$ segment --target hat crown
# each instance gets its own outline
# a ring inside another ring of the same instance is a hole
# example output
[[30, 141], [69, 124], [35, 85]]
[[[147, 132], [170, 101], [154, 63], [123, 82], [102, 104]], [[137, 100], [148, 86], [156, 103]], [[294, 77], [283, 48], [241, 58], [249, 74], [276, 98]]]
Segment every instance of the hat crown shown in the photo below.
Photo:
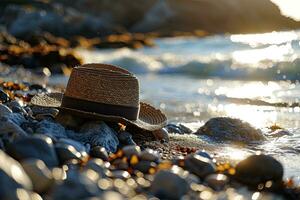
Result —
[[115, 66], [103, 64], [87, 64], [80, 67], [76, 67], [73, 69], [68, 82], [64, 96], [87, 101], [90, 102], [106, 104], [120, 106], [132, 107], [139, 108], [139, 84], [137, 78], [132, 74], [124, 69]]

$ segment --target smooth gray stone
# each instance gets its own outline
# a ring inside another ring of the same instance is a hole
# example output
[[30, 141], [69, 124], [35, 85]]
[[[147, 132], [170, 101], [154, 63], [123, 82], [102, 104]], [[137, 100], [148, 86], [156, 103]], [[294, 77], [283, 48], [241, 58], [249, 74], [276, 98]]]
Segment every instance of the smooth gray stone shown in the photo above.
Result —
[[113, 191], [105, 191], [101, 196], [101, 200], [121, 200], [125, 199], [120, 193]]
[[42, 160], [36, 159], [27, 159], [21, 162], [21, 163], [25, 171], [30, 178], [33, 184], [33, 188], [35, 192], [41, 193], [45, 192], [53, 185], [54, 181], [51, 171], [50, 171]]
[[262, 155], [253, 155], [239, 162], [236, 166], [236, 172], [235, 176], [239, 181], [250, 185], [255, 186], [261, 183], [265, 183], [267, 181], [280, 182], [282, 179], [284, 170], [282, 164], [271, 156], [260, 154]]
[[209, 159], [205, 157], [198, 155], [194, 154], [190, 154], [192, 155], [187, 156], [184, 161], [184, 165], [185, 169], [201, 178], [205, 178], [208, 175], [214, 173], [216, 169], [214, 163]]
[[197, 131], [196, 134], [201, 135], [206, 135], [212, 138], [214, 138], [220, 140], [239, 141], [237, 142], [249, 143], [249, 142], [265, 140], [266, 139], [260, 130], [258, 129], [253, 128], [250, 124], [239, 119], [232, 118], [226, 117], [215, 117], [217, 118], [212, 118], [208, 121], [206, 122], [204, 126], [200, 127]]
[[58, 161], [55, 150], [53, 146], [52, 140], [35, 137], [25, 137], [14, 141], [13, 143], [9, 144], [7, 148], [7, 152], [13, 157], [18, 160], [24, 160], [30, 158], [34, 158], [39, 159], [45, 162], [45, 164], [49, 167], [53, 167], [58, 165]]
[[82, 160], [83, 158], [82, 154], [78, 151], [76, 149], [74, 146], [64, 143], [56, 143], [55, 145], [55, 149], [60, 162], [60, 164], [64, 164], [65, 162], [73, 159]]
[[86, 154], [87, 151], [85, 146], [81, 143], [72, 139], [66, 138], [62, 138], [58, 140], [57, 143], [62, 143], [70, 145], [74, 147], [77, 151], [81, 153]]
[[56, 200], [61, 200], [82, 199], [90, 197], [97, 196], [101, 194], [101, 192], [97, 185], [86, 176], [85, 175], [74, 170], [70, 170], [67, 174], [67, 178], [60, 184], [59, 184], [54, 188], [53, 193], [53, 199]]
[[184, 195], [187, 193], [189, 187], [187, 182], [185, 179], [175, 172], [171, 170], [160, 170], [155, 176], [153, 181], [151, 184], [150, 191], [157, 197], [161, 199], [179, 199]]
[[129, 132], [124, 131], [119, 133], [118, 134], [118, 138], [120, 142], [121, 145], [135, 145], [137, 144], [133, 141], [132, 136]]
[[53, 121], [45, 120], [43, 120], [37, 123], [37, 127], [35, 131], [36, 133], [41, 134], [45, 134], [50, 135], [58, 139], [59, 138], [67, 138], [65, 128], [61, 125], [60, 124]]
[[100, 177], [104, 177], [106, 176], [105, 174], [107, 170], [107, 167], [110, 165], [106, 166], [106, 161], [105, 163], [102, 159], [96, 158], [94, 159], [92, 159], [88, 161], [84, 168], [84, 170], [92, 169], [93, 170], [97, 172]]
[[229, 182], [229, 178], [226, 175], [222, 174], [211, 174], [206, 177], [204, 182], [210, 187], [217, 191], [219, 191], [223, 190], [228, 183]]
[[143, 160], [151, 161], [156, 162], [160, 159], [160, 156], [158, 152], [151, 149], [146, 149], [140, 153], [139, 158]]
[[83, 125], [80, 130], [78, 134], [72, 131], [67, 131], [67, 135], [72, 139], [76, 140], [84, 144], [89, 143], [92, 147], [95, 146], [103, 146], [107, 151], [108, 152], [116, 152], [119, 141], [117, 137], [117, 133], [103, 122], [101, 121], [95, 121], [91, 122], [88, 122]]
[[105, 161], [108, 161], [108, 154], [105, 148], [100, 146], [96, 146], [92, 148], [90, 152], [90, 154], [92, 157], [99, 158]]
[[122, 150], [126, 157], [130, 158], [130, 157], [134, 155], [139, 156], [141, 152], [141, 150], [139, 146], [133, 145], [130, 145], [123, 147]]
[[0, 199], [5, 199], [9, 200], [12, 199], [16, 199], [16, 191], [18, 188], [21, 189], [32, 190], [32, 183], [30, 179], [20, 164], [1, 150], [0, 151], [0, 186], [1, 184], [0, 191]]

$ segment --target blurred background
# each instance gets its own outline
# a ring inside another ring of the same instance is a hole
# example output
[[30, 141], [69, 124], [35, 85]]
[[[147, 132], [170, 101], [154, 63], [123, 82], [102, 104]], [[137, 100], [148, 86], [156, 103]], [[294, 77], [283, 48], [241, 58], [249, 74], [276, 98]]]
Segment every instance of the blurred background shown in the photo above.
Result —
[[[100, 62], [118, 65], [128, 69], [137, 75], [140, 81], [142, 99], [162, 109], [168, 116], [170, 123], [182, 123], [194, 131], [211, 117], [228, 116], [243, 119], [268, 134], [269, 127], [275, 124], [287, 130], [289, 134], [274, 139], [258, 146], [246, 148], [242, 151], [261, 150], [273, 155], [283, 162], [287, 168], [286, 175], [294, 175], [299, 177], [299, 167], [295, 163], [300, 162], [300, 129], [299, 106], [300, 84], [300, 0], [122, 0], [0, 0], [0, 67], [2, 79], [37, 81], [43, 81], [49, 85], [65, 85], [72, 68], [83, 63]], [[232, 151], [223, 152], [231, 155]]]

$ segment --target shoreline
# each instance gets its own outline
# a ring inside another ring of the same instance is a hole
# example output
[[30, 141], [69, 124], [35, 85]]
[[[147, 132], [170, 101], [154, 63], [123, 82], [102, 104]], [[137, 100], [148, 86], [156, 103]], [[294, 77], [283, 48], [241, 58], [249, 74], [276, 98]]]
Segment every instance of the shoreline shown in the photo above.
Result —
[[[253, 159], [266, 159], [263, 163], [255, 161], [248, 161], [249, 168], [240, 168], [241, 163], [246, 157], [236, 160], [231, 160], [226, 157], [217, 156], [219, 147], [214, 146], [218, 143], [210, 144], [201, 140], [196, 134], [185, 135], [164, 133], [155, 139], [150, 135], [129, 129], [125, 132], [121, 131], [114, 125], [109, 123], [105, 126], [115, 130], [121, 145], [116, 152], [110, 154], [108, 146], [103, 149], [99, 144], [107, 145], [104, 141], [108, 139], [112, 133], [105, 131], [98, 122], [80, 122], [67, 115], [62, 117], [63, 125], [54, 120], [58, 113], [56, 109], [51, 108], [41, 109], [30, 106], [30, 98], [35, 94], [45, 92], [49, 89], [40, 85], [23, 84], [10, 82], [2, 82], [2, 87], [8, 96], [1, 96], [1, 115], [12, 121], [11, 125], [15, 131], [14, 139], [7, 135], [9, 139], [0, 138], [5, 143], [3, 147], [6, 152], [20, 162], [26, 171], [34, 167], [34, 163], [25, 162], [26, 154], [32, 155], [28, 145], [21, 146], [32, 140], [36, 140], [40, 142], [44, 140], [51, 140], [62, 165], [55, 164], [57, 169], [67, 165], [65, 172], [67, 176], [66, 180], [58, 178], [54, 185], [50, 184], [39, 190], [34, 184], [35, 191], [46, 191], [46, 196], [71, 195], [65, 193], [68, 182], [73, 179], [72, 173], [91, 179], [90, 188], [98, 184], [93, 182], [97, 180], [100, 187], [105, 194], [110, 191], [114, 191], [121, 197], [133, 197], [137, 195], [174, 198], [185, 195], [192, 199], [203, 193], [208, 192], [217, 197], [223, 192], [228, 195], [232, 190], [246, 197], [258, 192], [265, 198], [269, 197], [274, 198], [282, 195], [286, 198], [295, 199], [299, 198], [299, 185], [294, 185], [293, 179], [283, 180], [280, 176], [280, 164], [274, 159], [269, 156], [264, 157], [253, 157]], [[123, 193], [117, 188], [104, 187], [100, 182], [113, 182], [119, 180], [125, 181], [131, 178], [138, 183], [143, 190], [137, 190], [127, 186], [129, 191], [136, 191], [132, 193]], [[245, 175], [264, 179], [264, 173], [269, 173], [267, 180], [272, 180], [272, 186], [265, 186], [258, 190], [252, 184]], [[160, 176], [167, 176], [170, 181], [184, 181], [176, 186], [183, 191], [178, 193], [176, 197], [168, 188], [172, 186], [172, 182], [161, 182], [159, 192], [155, 187]], [[89, 134], [99, 129], [103, 131], [101, 136], [90, 141], [85, 138], [84, 134]], [[101, 170], [108, 170], [100, 177], [94, 180], [90, 173], [102, 173]], [[34, 157], [43, 160], [48, 168], [52, 169], [50, 161], [36, 155]], [[81, 127], [90, 127], [80, 136], [75, 131]], [[83, 195], [92, 196], [97, 194], [78, 191], [72, 195]], [[75, 179], [73, 183], [80, 187], [87, 186], [79, 184], [86, 184]], [[67, 144], [73, 146], [74, 150], [69, 152], [65, 149]], [[261, 167], [262, 174], [256, 172], [255, 167]], [[17, 125], [19, 119], [27, 126]], [[79, 127], [74, 129], [67, 129], [67, 125]], [[240, 177], [240, 170], [245, 170], [246, 174]], [[23, 148], [23, 153], [19, 152], [18, 148]], [[183, 189], [182, 184], [186, 185], [188, 189]], [[18, 99], [22, 104], [17, 103], [14, 98]], [[74, 157], [76, 150], [79, 157]], [[12, 111], [7, 107], [12, 105], [16, 107], [11, 107]], [[106, 160], [107, 164], [99, 164]], [[223, 176], [219, 180], [216, 175]], [[139, 178], [143, 177], [143, 184]], [[194, 188], [205, 187], [200, 190]], [[55, 188], [53, 192], [48, 188]], [[150, 148], [155, 151], [145, 150]], [[36, 148], [42, 148], [39, 144]], [[35, 174], [29, 174], [30, 178]], [[171, 130], [176, 127], [170, 126]], [[23, 119], [18, 117], [24, 115]], [[245, 186], [249, 189], [243, 190]], [[40, 143], [31, 143], [35, 145]], [[91, 124], [86, 126], [85, 123]]]

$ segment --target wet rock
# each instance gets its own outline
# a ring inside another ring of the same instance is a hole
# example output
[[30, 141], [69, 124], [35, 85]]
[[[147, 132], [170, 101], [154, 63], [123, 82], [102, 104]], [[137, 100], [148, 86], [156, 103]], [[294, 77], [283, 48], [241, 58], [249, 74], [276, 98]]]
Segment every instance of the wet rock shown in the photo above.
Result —
[[215, 166], [210, 159], [194, 154], [191, 154], [185, 158], [184, 163], [185, 169], [201, 178], [205, 178], [206, 176], [215, 172]]
[[265, 138], [261, 132], [260, 130], [253, 128], [250, 124], [239, 119], [237, 119], [226, 117], [216, 117], [218, 118], [213, 118], [206, 122], [204, 126], [203, 126], [197, 130], [196, 134], [201, 135], [206, 135], [213, 138], [220, 140], [226, 140], [242, 142], [246, 143], [254, 141], [264, 140]]
[[46, 116], [44, 117], [48, 116], [54, 118], [58, 115], [59, 111], [58, 109], [54, 108], [47, 108], [35, 106], [33, 106], [32, 109], [33, 115], [36, 116], [37, 119], [37, 116]]
[[211, 174], [206, 177], [204, 182], [210, 187], [217, 191], [219, 191], [223, 190], [225, 186], [226, 186], [229, 181], [229, 179], [226, 175], [222, 174]]
[[97, 196], [101, 194], [100, 190], [95, 183], [86, 176], [85, 175], [74, 170], [70, 170], [67, 175], [67, 178], [61, 183], [56, 186], [53, 191], [53, 199], [57, 200], [66, 199], [64, 200], [71, 199], [84, 199], [90, 197]]
[[49, 135], [56, 138], [64, 138], [68, 137], [66, 135], [65, 128], [61, 125], [60, 124], [53, 121], [47, 120], [43, 120], [39, 122], [38, 122], [36, 126], [37, 126], [35, 132], [35, 133], [40, 134], [44, 134]]
[[100, 177], [104, 177], [107, 175], [105, 175], [107, 171], [107, 167], [109, 167], [109, 163], [105, 163], [103, 160], [95, 158], [96, 159], [92, 159], [88, 161], [84, 168], [84, 170], [92, 169], [93, 170], [98, 173], [98, 174]]
[[133, 141], [132, 136], [129, 132], [124, 131], [119, 133], [118, 134], [118, 138], [120, 142], [120, 144], [125, 145], [123, 146], [130, 145], [135, 145], [137, 144]]
[[0, 90], [0, 101], [3, 103], [5, 103], [9, 101], [10, 99], [7, 93], [5, 92], [1, 89]]
[[161, 199], [179, 199], [188, 192], [188, 185], [185, 179], [179, 175], [173, 170], [161, 170], [156, 174], [152, 183], [151, 184], [150, 191], [157, 197]]
[[0, 151], [0, 185], [1, 185], [0, 190], [0, 198], [3, 199], [17, 199], [15, 195], [16, 195], [16, 190], [19, 189], [31, 190], [32, 188], [32, 184], [30, 179], [22, 167], [17, 161], [10, 157], [5, 153], [1, 150]]
[[209, 159], [213, 159], [212, 158], [205, 150], [199, 150], [195, 152], [195, 154]]
[[126, 170], [130, 167], [129, 166], [128, 162], [127, 162], [120, 158], [116, 158], [118, 159], [114, 159], [111, 163], [113, 166], [120, 170]]
[[0, 117], [0, 134], [4, 140], [10, 141], [10, 142], [16, 139], [17, 138], [23, 137], [27, 135], [27, 133], [17, 124], [10, 119], [11, 118], [6, 117], [2, 117], [1, 119]]
[[138, 155], [137, 156], [141, 153], [141, 150], [139, 146], [133, 145], [128, 146], [123, 147], [123, 149], [122, 149], [125, 156], [129, 158], [134, 155]]
[[69, 160], [76, 159], [80, 161], [87, 159], [88, 155], [86, 151], [86, 147], [79, 142], [70, 139], [64, 138], [60, 138], [55, 145], [55, 149], [57, 154], [60, 161], [60, 163], [64, 163]]
[[127, 171], [123, 170], [114, 170], [116, 171], [111, 171], [106, 174], [108, 177], [112, 178], [127, 179], [131, 177], [129, 173]]
[[21, 163], [25, 171], [30, 178], [32, 182], [34, 191], [41, 193], [45, 192], [53, 185], [54, 181], [51, 171], [50, 171], [42, 160], [34, 159], [26, 159]]
[[186, 126], [182, 124], [178, 124], [178, 125], [183, 132], [187, 134], [194, 132], [189, 128]]
[[13, 100], [15, 101], [8, 102], [7, 105], [14, 113], [19, 113], [25, 116], [27, 116], [28, 113], [27, 112], [19, 103], [20, 102]]
[[53, 144], [51, 139], [44, 139], [36, 137], [25, 137], [14, 141], [14, 142], [8, 145], [7, 150], [8, 154], [12, 156], [14, 158], [20, 161], [30, 158], [40, 159], [41, 160], [49, 167], [53, 167], [58, 165], [58, 161], [55, 150], [54, 149]]
[[0, 118], [5, 117], [11, 116], [10, 115], [12, 112], [12, 110], [7, 106], [3, 104], [0, 104]]
[[82, 154], [79, 152], [71, 145], [63, 143], [58, 143], [56, 144], [55, 145], [55, 149], [59, 160], [61, 164], [63, 164], [67, 161], [74, 159], [78, 160], [82, 160], [83, 158]]
[[88, 143], [92, 146], [103, 146], [107, 151], [108, 152], [115, 152], [119, 143], [119, 141], [117, 137], [117, 133], [103, 122], [99, 121], [101, 122], [88, 122], [83, 125], [80, 130], [79, 133], [68, 131], [67, 134], [69, 137], [80, 142], [84, 144]]
[[269, 181], [277, 182], [282, 180], [283, 174], [283, 167], [280, 162], [277, 161], [277, 160], [270, 156], [261, 154], [262, 155], [253, 155], [239, 162], [236, 167], [236, 172], [235, 176], [240, 182], [254, 186]]
[[146, 149], [140, 153], [139, 158], [142, 160], [144, 160], [156, 162], [160, 159], [159, 153], [158, 152], [151, 149]]
[[101, 199], [104, 200], [123, 200], [124, 198], [120, 193], [113, 191], [108, 191], [104, 192], [101, 196]]
[[143, 173], [149, 173], [149, 171], [151, 168], [155, 169], [157, 165], [155, 162], [148, 161], [144, 160], [143, 160], [141, 161], [140, 161], [136, 164], [133, 166], [133, 168], [142, 172]]
[[167, 142], [169, 141], [169, 137], [168, 132], [165, 128], [160, 129], [155, 131], [153, 131], [153, 134], [157, 140], [163, 140]]
[[92, 148], [90, 152], [90, 154], [92, 157], [99, 158], [105, 161], [108, 161], [108, 154], [105, 148], [100, 146], [96, 146]]
[[294, 135], [292, 133], [287, 130], [278, 129], [278, 130], [273, 131], [273, 132], [268, 134], [269, 137], [281, 137], [287, 135], [292, 136], [290, 135]]
[[66, 138], [62, 138], [58, 140], [57, 143], [62, 143], [67, 144], [72, 146], [79, 152], [83, 155], [86, 155], [87, 153], [86, 147], [84, 145], [77, 141], [70, 139]]
[[185, 133], [180, 129], [180, 127], [174, 124], [169, 124], [164, 128], [170, 133], [174, 133], [181, 134]]

